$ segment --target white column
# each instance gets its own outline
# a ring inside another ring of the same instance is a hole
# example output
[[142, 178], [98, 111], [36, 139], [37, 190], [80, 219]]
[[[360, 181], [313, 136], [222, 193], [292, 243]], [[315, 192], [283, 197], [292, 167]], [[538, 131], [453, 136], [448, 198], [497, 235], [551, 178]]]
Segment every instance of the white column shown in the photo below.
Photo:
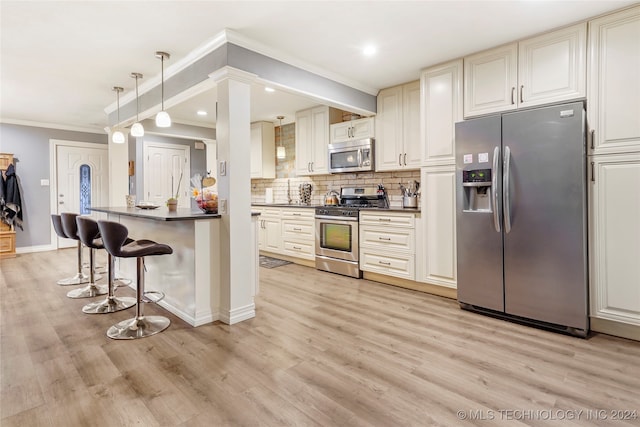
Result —
[[111, 140], [113, 129], [108, 129], [108, 134], [109, 148], [108, 152], [109, 162], [109, 198], [108, 205], [114, 207], [122, 207], [126, 206], [126, 196], [129, 192], [128, 157], [129, 132], [126, 129], [122, 130], [125, 135], [125, 142], [122, 144], [113, 143]]
[[216, 135], [218, 150], [218, 166], [217, 171], [219, 202], [219, 212], [222, 216], [221, 220], [219, 252], [213, 256], [220, 256], [220, 321], [231, 324], [255, 317], [255, 307], [253, 299], [255, 277], [252, 273], [251, 263], [254, 251], [251, 235], [250, 142], [250, 101], [251, 83], [256, 79], [255, 75], [229, 67], [224, 67], [209, 76], [217, 82], [217, 102]]

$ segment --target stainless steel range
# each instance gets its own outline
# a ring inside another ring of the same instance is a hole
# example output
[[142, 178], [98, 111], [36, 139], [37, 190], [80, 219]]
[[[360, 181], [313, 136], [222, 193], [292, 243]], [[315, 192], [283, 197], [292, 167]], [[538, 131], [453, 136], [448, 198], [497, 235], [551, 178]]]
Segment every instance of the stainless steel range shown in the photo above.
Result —
[[317, 269], [358, 278], [362, 278], [362, 273], [359, 268], [359, 208], [389, 208], [387, 193], [382, 185], [366, 187], [346, 187], [341, 189], [340, 196], [340, 202], [338, 206], [324, 206], [315, 208], [316, 228], [316, 253], [315, 264]]

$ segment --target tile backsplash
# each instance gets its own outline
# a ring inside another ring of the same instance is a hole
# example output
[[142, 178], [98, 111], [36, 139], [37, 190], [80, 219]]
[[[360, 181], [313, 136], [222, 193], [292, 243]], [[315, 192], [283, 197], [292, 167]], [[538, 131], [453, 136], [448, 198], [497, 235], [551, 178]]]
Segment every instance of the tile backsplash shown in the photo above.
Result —
[[326, 193], [331, 190], [335, 190], [339, 192], [341, 187], [351, 186], [383, 184], [387, 191], [391, 206], [402, 206], [402, 197], [399, 184], [413, 180], [420, 181], [420, 171], [415, 169], [410, 171], [349, 173], [321, 175], [312, 176], [269, 179], [251, 179], [252, 203], [264, 203], [267, 187], [273, 190], [273, 203], [289, 203], [289, 196], [293, 204], [298, 204], [300, 199], [299, 194], [299, 185], [303, 183], [311, 183], [313, 188], [312, 195], [312, 204], [322, 204]]

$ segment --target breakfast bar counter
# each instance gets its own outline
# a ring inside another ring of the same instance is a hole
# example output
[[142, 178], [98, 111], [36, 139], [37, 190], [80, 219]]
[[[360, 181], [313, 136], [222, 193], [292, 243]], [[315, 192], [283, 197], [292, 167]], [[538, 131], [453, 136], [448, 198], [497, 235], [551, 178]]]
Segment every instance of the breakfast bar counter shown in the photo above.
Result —
[[[220, 214], [206, 214], [188, 209], [179, 209], [170, 213], [166, 207], [162, 206], [156, 209], [148, 209], [117, 207], [94, 207], [90, 210], [106, 214], [108, 220], [121, 223], [128, 228], [130, 239], [147, 239], [172, 246], [173, 254], [160, 257], [145, 257], [146, 274], [145, 287], [147, 291], [162, 291], [166, 297], [159, 302], [161, 306], [193, 326], [198, 326], [219, 320], [221, 275], [220, 258]], [[116, 258], [117, 275], [133, 280], [130, 286], [136, 288], [136, 258], [126, 259]], [[253, 289], [257, 289], [258, 261], [256, 216], [252, 215], [255, 232], [251, 232], [254, 237], [255, 256], [247, 257], [255, 281]]]

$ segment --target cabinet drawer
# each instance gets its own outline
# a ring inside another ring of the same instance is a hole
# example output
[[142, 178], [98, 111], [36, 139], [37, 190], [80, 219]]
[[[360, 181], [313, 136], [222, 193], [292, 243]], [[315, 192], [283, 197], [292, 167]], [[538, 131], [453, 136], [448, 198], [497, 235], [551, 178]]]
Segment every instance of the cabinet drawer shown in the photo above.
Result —
[[401, 250], [412, 251], [414, 250], [414, 234], [413, 230], [407, 228], [403, 229], [387, 228], [375, 228], [366, 226], [360, 228], [360, 245], [363, 246]]
[[381, 225], [385, 226], [413, 228], [415, 224], [415, 216], [411, 214], [391, 212], [386, 213], [370, 212], [364, 212], [360, 211], [360, 225]]
[[314, 243], [309, 243], [289, 241], [284, 241], [284, 253], [287, 255], [300, 258], [309, 259], [311, 260], [315, 258], [315, 254]]
[[412, 254], [405, 254], [389, 252], [384, 252], [367, 248], [360, 248], [360, 268], [364, 271], [373, 272], [411, 280], [415, 280], [415, 256]]
[[0, 232], [0, 258], [11, 257], [15, 257], [15, 231], [10, 231], [6, 232]]
[[293, 239], [314, 242], [315, 236], [314, 225], [303, 222], [299, 222], [289, 221], [284, 220], [282, 223], [283, 236], [285, 240], [289, 240]]
[[282, 209], [282, 220], [289, 219], [303, 219], [313, 221], [315, 214], [315, 210], [310, 208], [309, 209], [305, 208], [296, 208], [292, 209]]
[[267, 217], [280, 218], [282, 214], [282, 210], [279, 208], [263, 207], [261, 210], [261, 216], [263, 217]]

